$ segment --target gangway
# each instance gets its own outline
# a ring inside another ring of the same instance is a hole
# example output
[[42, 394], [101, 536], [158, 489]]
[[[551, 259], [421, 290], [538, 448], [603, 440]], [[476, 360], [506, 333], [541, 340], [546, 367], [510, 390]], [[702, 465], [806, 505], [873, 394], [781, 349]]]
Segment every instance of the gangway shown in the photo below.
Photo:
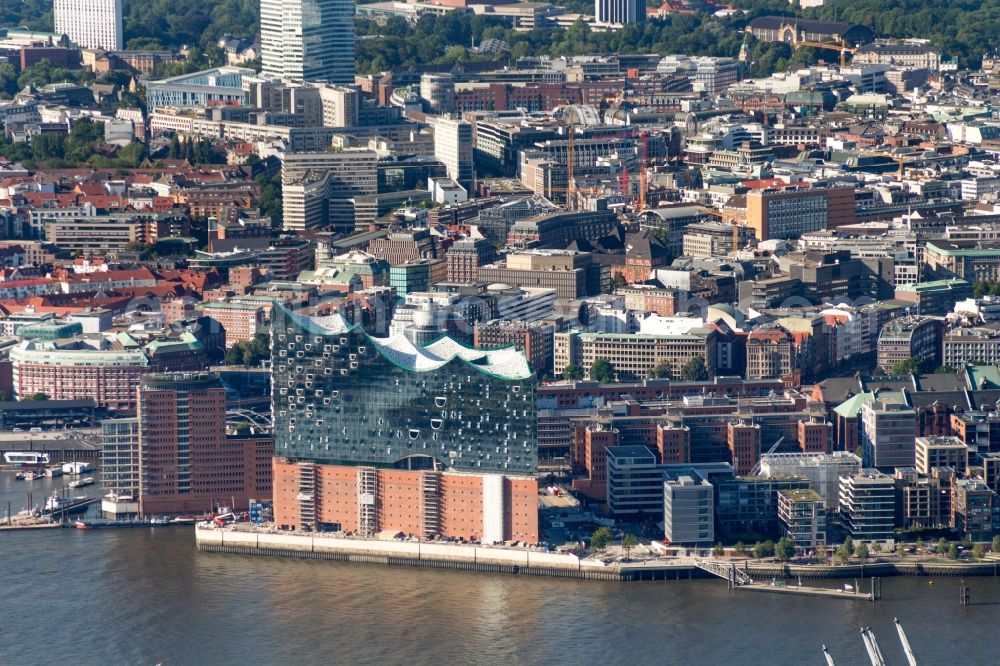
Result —
[[702, 570], [727, 580], [731, 588], [735, 588], [741, 585], [746, 585], [754, 582], [747, 572], [738, 568], [735, 563], [725, 563], [709, 560], [695, 560], [695, 566]]

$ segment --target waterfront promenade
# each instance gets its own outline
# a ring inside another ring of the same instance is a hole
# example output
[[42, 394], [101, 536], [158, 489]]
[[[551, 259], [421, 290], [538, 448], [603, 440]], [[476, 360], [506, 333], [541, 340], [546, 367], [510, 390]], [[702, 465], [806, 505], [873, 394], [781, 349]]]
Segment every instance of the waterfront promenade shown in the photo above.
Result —
[[[445, 542], [343, 538], [327, 534], [295, 533], [263, 528], [232, 527], [218, 528], [199, 525], [194, 531], [198, 549], [209, 552], [303, 558], [390, 565], [458, 569], [485, 572], [565, 577], [593, 580], [634, 581], [673, 580], [714, 577], [702, 565], [706, 558], [691, 556], [662, 556], [624, 561], [614, 558], [580, 557], [575, 554], [551, 552], [529, 547], [486, 546]], [[721, 558], [714, 561], [730, 566], [734, 564], [756, 582], [774, 579], [835, 579], [898, 576], [997, 576], [1000, 572], [1000, 559], [970, 562], [916, 561], [876, 561], [843, 565], [802, 565]]]

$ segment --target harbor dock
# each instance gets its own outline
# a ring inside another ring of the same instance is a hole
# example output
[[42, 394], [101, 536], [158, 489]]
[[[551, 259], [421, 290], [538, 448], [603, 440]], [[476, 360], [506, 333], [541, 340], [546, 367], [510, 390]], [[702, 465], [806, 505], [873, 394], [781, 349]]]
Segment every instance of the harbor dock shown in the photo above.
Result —
[[15, 522], [10, 524], [0, 524], [0, 531], [36, 530], [41, 529], [62, 528], [63, 524], [57, 522], [41, 523], [19, 523]]
[[794, 585], [776, 585], [764, 583], [751, 583], [740, 586], [736, 589], [773, 593], [822, 597], [834, 599], [860, 601], [873, 601], [873, 595], [867, 592], [855, 591], [846, 591], [842, 589]]

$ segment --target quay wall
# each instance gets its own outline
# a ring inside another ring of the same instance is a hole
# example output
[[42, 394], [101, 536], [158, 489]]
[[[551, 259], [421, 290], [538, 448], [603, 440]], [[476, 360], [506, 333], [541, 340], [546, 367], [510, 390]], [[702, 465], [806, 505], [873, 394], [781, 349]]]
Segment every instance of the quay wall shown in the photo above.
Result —
[[572, 554], [549, 553], [536, 550], [422, 542], [345, 539], [321, 536], [254, 531], [249, 532], [199, 527], [196, 531], [197, 547], [203, 551], [241, 554], [297, 557], [366, 563], [460, 569], [502, 573], [557, 576], [602, 580], [620, 580], [621, 575], [617, 567], [604, 565], [601, 561], [583, 560]]
[[[485, 547], [461, 544], [350, 539], [321, 535], [280, 533], [273, 531], [240, 531], [197, 526], [195, 531], [197, 547], [207, 552], [321, 559], [349, 562], [455, 569], [499, 573], [551, 576], [611, 581], [671, 580], [714, 577], [695, 566], [692, 560], [662, 560], [610, 565], [595, 559], [582, 559], [570, 553], [551, 553], [519, 548]], [[838, 579], [901, 576], [997, 576], [1000, 572], [1000, 560], [974, 563], [949, 563], [881, 562], [840, 566], [812, 565], [796, 565], [743, 561], [734, 563], [756, 580], [771, 578]]]

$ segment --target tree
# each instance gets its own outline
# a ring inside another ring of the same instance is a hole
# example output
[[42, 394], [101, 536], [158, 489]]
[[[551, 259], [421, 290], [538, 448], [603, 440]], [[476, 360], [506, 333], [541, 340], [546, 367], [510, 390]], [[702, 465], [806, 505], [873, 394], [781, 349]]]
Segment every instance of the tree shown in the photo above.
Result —
[[602, 383], [613, 383], [615, 380], [615, 371], [613, 365], [606, 359], [602, 358], [598, 358], [593, 363], [590, 370], [590, 379]]
[[866, 560], [869, 556], [869, 547], [864, 543], [860, 543], [855, 550], [855, 556], [862, 560]]
[[626, 560], [630, 559], [630, 553], [633, 548], [638, 545], [639, 542], [636, 536], [630, 533], [627, 533], [622, 536], [621, 545], [625, 553]]
[[570, 364], [565, 367], [562, 373], [564, 379], [571, 380], [580, 380], [584, 378], [584, 370], [580, 365]]
[[44, 132], [34, 136], [31, 141], [31, 151], [33, 159], [40, 161], [58, 159], [62, 159], [64, 155], [64, 140], [62, 136], [56, 133]]
[[628, 282], [622, 273], [615, 273], [611, 279], [611, 291], [613, 292], [620, 288], [627, 286]]
[[8, 98], [14, 95], [18, 92], [18, 79], [16, 70], [12, 64], [8, 63], [0, 63], [0, 98]]
[[939, 539], [935, 550], [937, 554], [944, 554], [948, 547], [948, 541], [943, 537]]
[[913, 374], [925, 374], [928, 370], [926, 360], [915, 358], [909, 358], [893, 364], [890, 370], [890, 374], [894, 376], [907, 376]]
[[915, 542], [915, 546], [917, 550], [921, 550], [923, 549], [925, 545], [923, 539], [918, 537]]
[[948, 547], [947, 554], [949, 558], [956, 561], [959, 557], [958, 545], [952, 542]]
[[764, 543], [759, 542], [754, 546], [753, 553], [753, 557], [756, 559], [760, 559], [774, 555], [775, 549], [775, 544], [770, 540], [763, 542]]
[[104, 139], [104, 124], [96, 123], [88, 118], [83, 118], [74, 124], [64, 143], [64, 158], [69, 161], [77, 163], [86, 161], [93, 156], [96, 145]]
[[169, 159], [181, 159], [182, 151], [180, 141], [177, 135], [175, 134], [170, 141], [167, 154]]
[[681, 373], [682, 379], [686, 381], [705, 381], [709, 377], [707, 368], [703, 357], [699, 356], [695, 356], [688, 361], [684, 366]]
[[233, 346], [226, 350], [225, 357], [225, 361], [227, 365], [233, 365], [256, 366], [262, 361], [268, 359], [270, 355], [269, 338], [266, 334], [258, 334], [250, 341], [238, 341]]
[[1000, 553], [1000, 534], [993, 537], [991, 548], [991, 551], [995, 554]]
[[978, 543], [973, 546], [972, 551], [972, 557], [976, 559], [982, 559], [985, 555], [985, 545], [981, 543]]
[[795, 543], [786, 537], [782, 537], [774, 546], [774, 551], [776, 558], [782, 561], [788, 561], [795, 554]]
[[1000, 294], [1000, 283], [988, 280], [975, 281], [973, 294], [974, 298], [978, 299], [988, 295], [996, 295]]
[[613, 535], [610, 529], [606, 527], [600, 527], [595, 531], [591, 537], [591, 549], [595, 551], [603, 550], [613, 538]]
[[50, 400], [50, 396], [47, 394], [42, 392], [38, 392], [26, 398], [25, 397], [25, 401], [46, 401]]
[[852, 536], [848, 535], [844, 541], [843, 546], [849, 557], [855, 554], [855, 547]]
[[56, 66], [50, 61], [46, 59], [42, 59], [23, 70], [18, 78], [17, 83], [20, 89], [30, 85], [36, 87], [40, 87], [52, 83], [59, 83], [67, 81], [75, 81], [76, 78], [73, 73], [66, 69]]
[[735, 545], [734, 549], [735, 553], [740, 554], [746, 554], [746, 547], [743, 541], [738, 541]]
[[672, 379], [672, 369], [670, 364], [665, 361], [659, 361], [650, 371], [648, 375], [649, 379]]
[[719, 558], [723, 557], [725, 553], [725, 549], [721, 543], [717, 543], [713, 548], [711, 552], [713, 556]]
[[282, 222], [282, 190], [280, 170], [276, 170], [269, 175], [263, 173], [256, 176], [255, 180], [261, 189], [259, 201], [259, 206], [263, 215], [270, 217], [273, 228], [280, 227]]

